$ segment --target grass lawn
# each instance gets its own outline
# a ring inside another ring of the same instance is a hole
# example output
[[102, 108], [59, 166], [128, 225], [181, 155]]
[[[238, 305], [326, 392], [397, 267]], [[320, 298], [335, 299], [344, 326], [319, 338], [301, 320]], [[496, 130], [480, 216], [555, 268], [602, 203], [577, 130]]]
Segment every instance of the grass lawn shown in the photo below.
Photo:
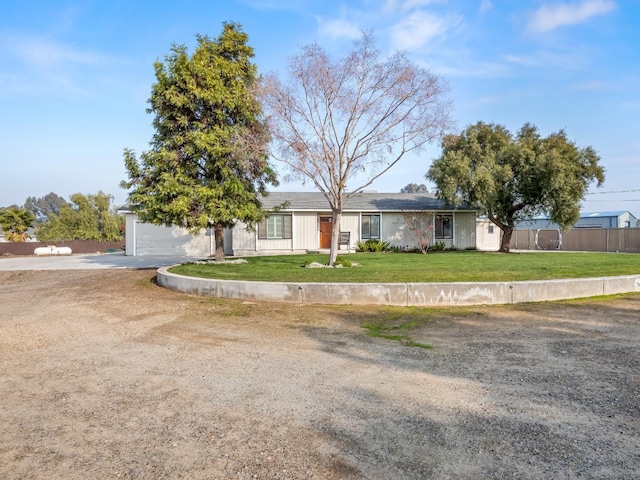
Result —
[[535, 252], [505, 254], [471, 251], [432, 253], [426, 255], [415, 253], [353, 253], [344, 256], [358, 264], [355, 268], [302, 268], [307, 262], [314, 261], [324, 264], [328, 263], [328, 255], [311, 254], [256, 257], [245, 257], [248, 263], [212, 265], [187, 264], [171, 268], [170, 272], [190, 276], [234, 280], [298, 282], [338, 282], [369, 283], [430, 282], [471, 282], [535, 280], [640, 274], [640, 254], [606, 253]]

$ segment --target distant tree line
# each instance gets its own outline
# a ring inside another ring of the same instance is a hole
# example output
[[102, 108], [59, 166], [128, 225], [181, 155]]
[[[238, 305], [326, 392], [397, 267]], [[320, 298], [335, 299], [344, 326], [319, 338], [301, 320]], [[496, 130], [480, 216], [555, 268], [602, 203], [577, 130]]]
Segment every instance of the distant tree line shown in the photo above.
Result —
[[428, 193], [428, 189], [426, 185], [424, 184], [409, 183], [404, 187], [400, 190], [400, 193]]
[[52, 192], [40, 198], [28, 197], [23, 206], [13, 205], [0, 209], [0, 225], [5, 240], [15, 242], [26, 241], [34, 236], [40, 241], [49, 242], [72, 240], [118, 241], [124, 236], [123, 218], [117, 214], [116, 208], [112, 206], [113, 196], [100, 191], [96, 194], [86, 194], [76, 193], [70, 196], [70, 202]]

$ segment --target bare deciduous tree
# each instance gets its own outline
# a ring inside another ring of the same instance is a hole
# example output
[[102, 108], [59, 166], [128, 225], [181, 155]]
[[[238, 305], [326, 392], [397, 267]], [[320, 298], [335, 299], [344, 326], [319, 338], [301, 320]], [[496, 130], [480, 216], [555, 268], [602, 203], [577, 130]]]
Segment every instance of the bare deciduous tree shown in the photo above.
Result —
[[430, 246], [433, 233], [435, 212], [426, 211], [421, 212], [402, 212], [402, 217], [405, 225], [412, 233], [416, 239], [421, 249], [422, 253], [426, 254]]
[[263, 83], [263, 105], [270, 118], [273, 140], [272, 157], [285, 163], [289, 170], [288, 179], [310, 181], [327, 199], [332, 209], [333, 225], [330, 260], [332, 266], [337, 254], [341, 215], [349, 198], [368, 186], [409, 153], [418, 151], [426, 144], [441, 137], [449, 128], [451, 107], [446, 95], [446, 85], [440, 77], [412, 63], [403, 52], [397, 52], [388, 58], [382, 58], [371, 34], [365, 33], [354, 44], [353, 50], [343, 58], [332, 60], [324, 50], [316, 44], [305, 46], [301, 53], [290, 59], [288, 84], [283, 83], [275, 75], [267, 76]]

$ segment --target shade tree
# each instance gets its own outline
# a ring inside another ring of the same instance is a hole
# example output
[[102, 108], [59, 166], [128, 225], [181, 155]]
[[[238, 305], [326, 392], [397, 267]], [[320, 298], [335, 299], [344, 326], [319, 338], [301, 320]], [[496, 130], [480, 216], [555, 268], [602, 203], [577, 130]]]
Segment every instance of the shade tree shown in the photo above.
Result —
[[580, 204], [590, 184], [594, 182], [599, 186], [604, 182], [605, 174], [604, 168], [599, 164], [600, 158], [591, 146], [581, 147], [568, 139], [564, 129], [543, 138], [534, 125], [527, 123], [514, 135], [503, 126], [479, 122], [469, 126], [459, 134], [445, 136], [442, 142], [442, 153], [432, 164], [425, 177], [436, 184], [438, 198], [457, 205], [464, 203], [475, 207], [502, 231], [500, 252], [508, 252], [512, 234], [517, 221], [541, 214], [549, 215], [551, 221], [566, 229], [579, 220]]

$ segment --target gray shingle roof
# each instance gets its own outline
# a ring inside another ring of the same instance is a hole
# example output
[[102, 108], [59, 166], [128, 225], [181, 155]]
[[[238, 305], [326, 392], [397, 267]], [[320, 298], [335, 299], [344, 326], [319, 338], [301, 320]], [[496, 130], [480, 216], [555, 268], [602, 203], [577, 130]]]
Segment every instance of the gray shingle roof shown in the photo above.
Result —
[[[435, 211], [447, 211], [456, 210], [456, 208], [436, 198], [434, 194], [424, 193], [385, 193], [363, 192], [355, 195], [348, 200], [344, 212], [383, 212], [416, 211], [420, 210]], [[270, 192], [268, 196], [263, 199], [263, 204], [267, 210], [288, 202], [286, 210], [309, 211], [330, 211], [329, 201], [319, 192]], [[465, 205], [461, 205], [457, 210], [474, 211]]]

